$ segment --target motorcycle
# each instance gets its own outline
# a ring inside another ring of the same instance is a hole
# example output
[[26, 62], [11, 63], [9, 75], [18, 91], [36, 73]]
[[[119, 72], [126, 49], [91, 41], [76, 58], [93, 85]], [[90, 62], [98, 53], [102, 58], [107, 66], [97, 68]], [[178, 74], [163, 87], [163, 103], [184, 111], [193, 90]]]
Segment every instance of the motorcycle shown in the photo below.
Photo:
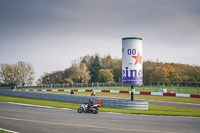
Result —
[[91, 92], [91, 96], [95, 96], [96, 93], [93, 91]]
[[83, 103], [79, 109], [77, 110], [79, 114], [80, 113], [84, 112], [87, 113], [91, 113], [92, 111], [93, 114], [97, 114], [99, 111], [98, 107], [101, 107], [99, 106], [101, 105], [97, 104], [92, 105], [88, 110], [88, 103]]

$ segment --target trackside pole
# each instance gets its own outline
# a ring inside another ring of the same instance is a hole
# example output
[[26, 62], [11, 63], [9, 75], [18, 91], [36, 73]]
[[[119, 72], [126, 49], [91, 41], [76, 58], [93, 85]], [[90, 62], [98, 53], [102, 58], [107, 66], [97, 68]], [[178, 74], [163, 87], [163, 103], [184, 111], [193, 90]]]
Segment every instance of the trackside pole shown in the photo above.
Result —
[[134, 92], [133, 86], [131, 86], [131, 101], [135, 100], [134, 99], [134, 95], [133, 90]]
[[131, 101], [135, 100], [134, 99], [134, 93], [135, 91], [134, 86], [141, 86], [143, 83], [143, 61], [142, 52], [142, 38], [134, 37], [124, 37], [126, 38], [122, 38], [122, 83], [123, 85], [127, 85], [131, 86]]

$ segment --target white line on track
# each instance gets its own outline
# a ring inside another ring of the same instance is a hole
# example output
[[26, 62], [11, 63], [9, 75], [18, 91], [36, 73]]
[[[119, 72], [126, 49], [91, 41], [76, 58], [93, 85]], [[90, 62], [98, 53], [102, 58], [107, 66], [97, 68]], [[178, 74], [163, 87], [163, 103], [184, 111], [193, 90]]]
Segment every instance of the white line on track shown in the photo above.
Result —
[[45, 108], [58, 109], [69, 110], [73, 110], [75, 109], [63, 108], [56, 107], [44, 106], [37, 105], [27, 104], [19, 103], [9, 102], [5, 102], [7, 103], [21, 105], [27, 106], [38, 107]]

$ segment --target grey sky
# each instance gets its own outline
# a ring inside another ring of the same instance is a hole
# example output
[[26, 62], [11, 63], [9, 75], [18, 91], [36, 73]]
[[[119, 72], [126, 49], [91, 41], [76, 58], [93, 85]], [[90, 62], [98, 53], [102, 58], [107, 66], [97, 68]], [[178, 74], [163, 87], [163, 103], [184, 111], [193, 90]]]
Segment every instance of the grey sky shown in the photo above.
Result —
[[28, 61], [33, 64], [36, 74], [36, 79], [45, 72], [50, 72], [58, 70], [63, 70], [71, 65], [71, 61], [87, 54], [92, 55], [98, 53], [103, 56], [109, 54], [114, 58], [121, 58], [121, 39], [124, 37], [139, 37], [143, 38], [143, 59], [148, 59], [157, 60], [164, 62], [170, 62], [200, 65], [200, 0], [100, 0], [102, 1], [94, 0], [0, 0], [0, 64], [5, 63], [15, 63], [19, 61]]

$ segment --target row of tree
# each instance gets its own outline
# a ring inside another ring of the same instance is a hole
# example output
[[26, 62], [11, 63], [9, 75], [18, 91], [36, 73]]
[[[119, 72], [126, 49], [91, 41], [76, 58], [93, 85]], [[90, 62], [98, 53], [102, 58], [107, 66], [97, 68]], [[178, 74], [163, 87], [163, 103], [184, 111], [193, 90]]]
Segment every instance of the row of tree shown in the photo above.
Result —
[[32, 64], [28, 62], [24, 62], [20, 61], [15, 64], [1, 64], [0, 67], [0, 85], [9, 86], [7, 85], [12, 86], [18, 85], [22, 86], [27, 85], [32, 85], [34, 81], [34, 75], [35, 73]]
[[190, 83], [195, 83], [200, 82], [200, 67], [198, 66], [191, 66], [187, 64], [183, 64], [167, 63], [157, 62], [147, 61], [143, 63], [143, 69], [144, 75], [143, 80], [147, 82], [163, 82], [167, 83], [172, 82], [181, 83], [179, 82]]
[[37, 81], [37, 84], [42, 84], [69, 83], [79, 83], [98, 82], [115, 82], [115, 80], [116, 78], [118, 83], [120, 81], [119, 78], [121, 78], [121, 60], [117, 59], [112, 59], [110, 55], [103, 57], [105, 58], [99, 58], [101, 57], [99, 55], [93, 56], [86, 55], [88, 56], [81, 57], [81, 58], [77, 60], [73, 60], [72, 63], [71, 67], [68, 68], [63, 71], [55, 71], [51, 73], [45, 73], [40, 77], [42, 78]]
[[[51, 84], [60, 83], [58, 84], [67, 83], [77, 83], [100, 82], [121, 82], [122, 76], [121, 72], [122, 68], [122, 60], [120, 59], [114, 59], [109, 55], [102, 57], [98, 55], [92, 56], [86, 55], [86, 56], [79, 58], [81, 59], [74, 60], [72, 61], [72, 65], [68, 68], [63, 71], [55, 71], [51, 73], [45, 73], [40, 77], [42, 78], [37, 81], [38, 84]], [[144, 61], [143, 66], [143, 78], [144, 82], [148, 82], [169, 83], [191, 82], [195, 83], [200, 82], [200, 67], [196, 66], [191, 66], [186, 64], [164, 63], [156, 61], [157, 62], [151, 61]]]
[[[111, 83], [116, 82], [121, 82], [122, 78], [122, 59], [114, 59], [109, 55], [102, 57], [98, 55], [91, 56], [87, 55], [76, 60], [73, 60], [71, 66], [62, 71], [54, 71], [51, 73], [44, 73], [41, 78], [36, 81], [37, 85], [44, 84], [48, 84], [77, 83], [102, 82], [106, 83], [107, 82]], [[143, 61], [143, 82], [172, 83], [178, 83], [182, 82], [193, 83], [200, 83], [200, 66], [191, 66], [186, 64], [164, 63], [156, 61], [157, 62], [151, 61]], [[32, 85], [34, 81], [34, 70], [32, 66], [29, 62], [24, 62], [20, 61], [15, 64], [1, 64], [0, 69], [0, 85], [20, 85], [22, 86], [27, 85]]]

